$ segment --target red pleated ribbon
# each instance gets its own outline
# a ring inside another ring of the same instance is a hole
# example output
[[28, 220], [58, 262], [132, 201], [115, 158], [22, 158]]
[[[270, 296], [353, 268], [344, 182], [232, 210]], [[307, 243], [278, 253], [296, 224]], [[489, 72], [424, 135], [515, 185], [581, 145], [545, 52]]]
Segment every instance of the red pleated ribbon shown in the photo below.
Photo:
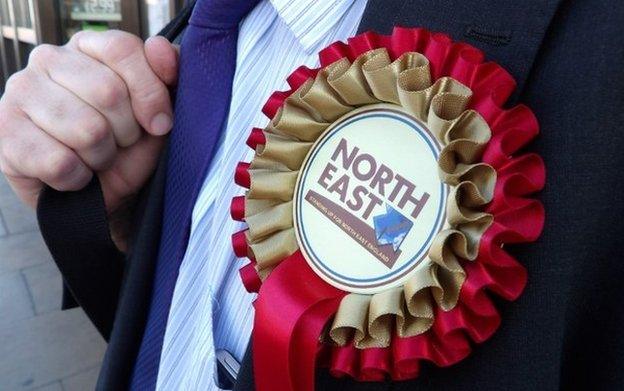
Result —
[[272, 272], [270, 277], [261, 286], [257, 300], [254, 304], [256, 312], [254, 323], [253, 344], [255, 385], [258, 390], [290, 390], [313, 391], [316, 358], [320, 347], [319, 337], [327, 321], [336, 311], [341, 299], [346, 293], [329, 285], [316, 276], [304, 259], [301, 253], [298, 251], [291, 256], [282, 261]]
[[[540, 234], [544, 223], [544, 210], [542, 204], [529, 196], [543, 188], [545, 181], [545, 169], [542, 159], [536, 154], [514, 155], [539, 133], [538, 123], [530, 109], [522, 104], [506, 110], [502, 106], [515, 88], [515, 82], [508, 72], [495, 63], [485, 62], [481, 51], [467, 44], [454, 42], [446, 35], [430, 32], [424, 29], [396, 27], [390, 37], [369, 32], [348, 39], [348, 43], [336, 42], [319, 53], [321, 66], [326, 66], [344, 57], [353, 60], [364, 52], [381, 47], [386, 47], [393, 61], [406, 51], [422, 52], [429, 60], [433, 80], [443, 76], [450, 76], [471, 88], [473, 94], [470, 104], [489, 124], [493, 135], [481, 158], [498, 172], [493, 200], [486, 209], [494, 216], [494, 222], [481, 238], [479, 254], [475, 261], [461, 261], [466, 275], [457, 306], [446, 312], [437, 307], [433, 327], [423, 334], [408, 339], [394, 335], [389, 347], [383, 348], [356, 349], [351, 342], [342, 347], [319, 343], [319, 337], [346, 293], [328, 285], [311, 270], [299, 251], [283, 260], [262, 283], [252, 261], [240, 270], [243, 281], [249, 292], [259, 292], [255, 305], [256, 313], [253, 336], [254, 366], [256, 386], [259, 391], [313, 390], [315, 366], [326, 366], [334, 376], [349, 376], [362, 381], [379, 381], [389, 377], [398, 381], [417, 377], [423, 360], [442, 367], [451, 365], [466, 357], [471, 352], [471, 342], [483, 342], [493, 334], [501, 322], [500, 316], [488, 295], [488, 291], [508, 300], [514, 300], [522, 293], [527, 280], [526, 270], [502, 247], [506, 243], [521, 243], [535, 241]], [[288, 97], [307, 80], [314, 77], [319, 70], [300, 67], [287, 78], [291, 90], [274, 92], [263, 108], [263, 112], [271, 119]], [[245, 231], [232, 235], [236, 255], [249, 256]], [[250, 186], [249, 164], [241, 162], [236, 170], [236, 183], [246, 188]], [[244, 198], [235, 198], [232, 203], [231, 212], [234, 219], [243, 221], [245, 214]], [[264, 132], [254, 128], [247, 142], [254, 149], [265, 142]]]

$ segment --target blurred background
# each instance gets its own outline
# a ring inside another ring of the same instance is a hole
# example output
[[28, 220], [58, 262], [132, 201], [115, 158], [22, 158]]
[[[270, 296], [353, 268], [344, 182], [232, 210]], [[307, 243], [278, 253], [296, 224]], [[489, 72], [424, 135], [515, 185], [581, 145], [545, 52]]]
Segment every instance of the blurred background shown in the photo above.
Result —
[[[62, 279], [45, 246], [39, 233], [34, 212], [21, 204], [5, 180], [0, 174], [0, 391], [26, 390], [49, 391], [80, 391], [93, 390], [106, 344], [80, 309], [61, 311]], [[9, 76], [26, 65], [30, 51], [39, 43], [65, 44], [76, 31], [88, 29], [93, 30], [122, 29], [145, 38], [158, 32], [181, 8], [184, 0], [0, 0], [0, 95], [4, 90], [4, 85]]]

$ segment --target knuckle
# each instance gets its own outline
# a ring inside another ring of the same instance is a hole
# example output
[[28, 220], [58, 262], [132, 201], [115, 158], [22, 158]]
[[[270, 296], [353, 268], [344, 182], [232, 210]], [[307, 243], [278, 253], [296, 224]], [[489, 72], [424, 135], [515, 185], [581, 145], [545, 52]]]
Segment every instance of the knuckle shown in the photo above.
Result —
[[16, 138], [21, 137], [20, 126], [20, 122], [18, 119], [18, 115], [13, 107], [7, 107], [5, 103], [0, 103], [0, 156], [5, 155], [5, 156], [16, 149], [15, 142]]
[[12, 75], [7, 81], [5, 85], [5, 90], [6, 94], [11, 95], [16, 94], [20, 94], [28, 90], [32, 85], [32, 80], [27, 71], [23, 70]]
[[116, 78], [111, 77], [103, 81], [95, 93], [94, 100], [95, 100], [94, 104], [101, 109], [114, 109], [127, 100], [128, 94], [125, 84]]
[[77, 126], [78, 128], [76, 132], [77, 142], [77, 149], [86, 149], [94, 147], [105, 141], [109, 135], [109, 129], [107, 121], [103, 117], [96, 115], [89, 116], [86, 116], [83, 120], [77, 121]]
[[71, 176], [75, 170], [79, 167], [80, 163], [79, 158], [74, 154], [68, 151], [57, 151], [49, 154], [44, 171], [46, 179], [52, 182], [61, 183]]
[[78, 31], [72, 35], [68, 43], [70, 46], [75, 44], [86, 36], [92, 33], [92, 31], [86, 30], [80, 30]]
[[113, 30], [103, 33], [109, 35], [107, 40], [105, 51], [112, 61], [119, 62], [132, 57], [143, 50], [143, 42], [139, 37], [119, 30]]
[[52, 61], [57, 57], [59, 48], [53, 45], [47, 44], [42, 44], [35, 47], [31, 52], [29, 58], [29, 64], [44, 66], [48, 65]]
[[143, 46], [143, 41], [137, 36], [130, 33], [119, 30], [111, 30], [106, 33], [111, 34], [111, 39], [117, 44], [121, 46], [130, 47], [134, 49], [138, 48]]

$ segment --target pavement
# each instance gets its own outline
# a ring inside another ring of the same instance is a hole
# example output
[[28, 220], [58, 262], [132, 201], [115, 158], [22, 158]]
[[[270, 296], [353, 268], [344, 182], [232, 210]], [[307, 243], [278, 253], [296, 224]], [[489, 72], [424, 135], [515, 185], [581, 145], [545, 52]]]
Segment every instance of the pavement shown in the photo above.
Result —
[[0, 391], [85, 391], [94, 389], [106, 344], [80, 308], [61, 312], [62, 279], [59, 272], [44, 244], [38, 229], [34, 212], [21, 204], [10, 188], [4, 177], [0, 176]]

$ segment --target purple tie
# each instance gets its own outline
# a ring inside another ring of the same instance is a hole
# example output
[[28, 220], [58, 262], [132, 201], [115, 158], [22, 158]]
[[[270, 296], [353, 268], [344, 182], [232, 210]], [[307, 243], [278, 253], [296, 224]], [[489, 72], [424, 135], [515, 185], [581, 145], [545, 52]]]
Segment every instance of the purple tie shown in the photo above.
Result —
[[170, 306], [180, 266], [189, 238], [192, 210], [216, 147], [227, 116], [231, 95], [231, 90], [236, 61], [236, 51], [239, 21], [257, 4], [258, 0], [198, 0], [181, 43], [180, 72], [175, 105], [174, 128], [170, 137], [167, 166], [167, 176], [165, 188], [163, 225], [148, 317], [141, 345], [132, 375], [131, 390], [155, 390], [162, 345]]

